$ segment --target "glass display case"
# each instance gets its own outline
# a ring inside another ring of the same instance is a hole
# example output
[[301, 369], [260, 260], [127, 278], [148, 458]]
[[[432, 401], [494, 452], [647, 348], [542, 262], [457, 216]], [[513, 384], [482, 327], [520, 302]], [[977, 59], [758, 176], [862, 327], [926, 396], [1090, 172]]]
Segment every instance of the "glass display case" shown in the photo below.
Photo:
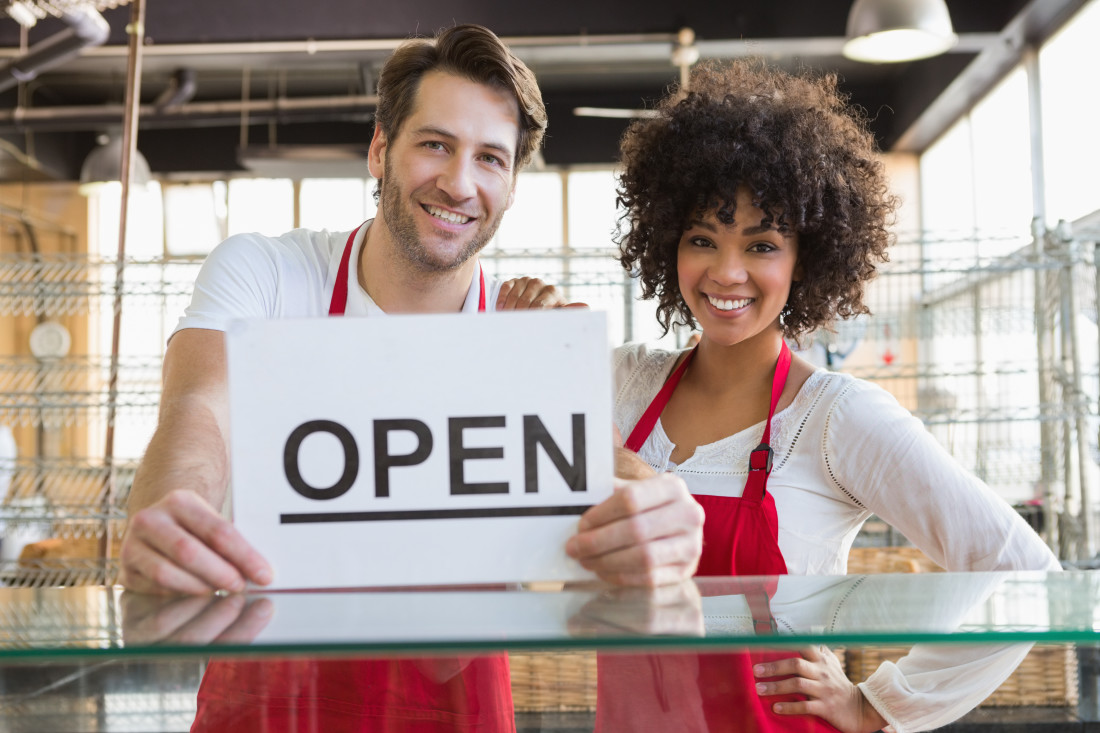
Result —
[[706, 710], [716, 668], [726, 696], [753, 696], [752, 681], [727, 672], [739, 657], [754, 663], [829, 648], [852, 680], [860, 681], [916, 644], [966, 686], [981, 691], [982, 705], [953, 726], [953, 730], [1092, 730], [1098, 724], [1095, 675], [1100, 575], [1089, 573], [915, 573], [829, 577], [709, 578], [652, 590], [615, 588], [600, 584], [305, 591], [189, 597], [143, 596], [108, 587], [0, 588], [0, 729], [14, 731], [188, 731], [196, 715], [196, 692], [206, 670], [206, 705], [268, 716], [278, 694], [291, 696], [296, 707], [267, 729], [318, 730], [308, 702], [326, 698], [332, 672], [353, 677], [366, 665], [385, 666], [388, 700], [460, 683], [475, 718], [456, 716], [452, 729], [545, 731], [582, 730], [751, 730]]

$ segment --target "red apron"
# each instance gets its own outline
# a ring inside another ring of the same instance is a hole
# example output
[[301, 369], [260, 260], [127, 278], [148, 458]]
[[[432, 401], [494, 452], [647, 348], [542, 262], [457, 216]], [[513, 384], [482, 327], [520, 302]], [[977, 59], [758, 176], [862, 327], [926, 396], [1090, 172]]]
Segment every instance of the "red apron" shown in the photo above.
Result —
[[[191, 732], [244, 733], [282, 733], [286, 732], [349, 733], [496, 733], [515, 730], [507, 655], [502, 654], [474, 657], [448, 658], [324, 660], [310, 659], [279, 659], [252, 661], [210, 661], [198, 692], [198, 712]], [[346, 307], [351, 253], [357, 230], [350, 235], [342, 255], [328, 315], [343, 316]], [[480, 274], [479, 312], [485, 312], [484, 273]], [[456, 673], [456, 663], [464, 666]], [[432, 602], [426, 594], [423, 602]]]
[[[780, 715], [771, 710], [774, 703], [806, 699], [795, 695], [760, 697], [755, 690], [757, 680], [751, 671], [754, 664], [798, 655], [791, 652], [756, 651], [744, 653], [723, 653], [640, 655], [599, 655], [597, 729], [608, 733], [674, 731], [749, 733], [835, 732], [835, 728], [818, 717]], [[770, 444], [771, 421], [788, 376], [791, 359], [790, 350], [784, 342], [774, 374], [770, 406], [761, 443], [750, 455], [748, 478], [742, 497], [694, 496], [704, 509], [703, 548], [697, 576], [761, 576], [786, 574], [787, 568], [777, 541], [778, 525], [774, 498], [765, 490], [773, 456]], [[774, 583], [748, 578], [736, 581], [729, 591], [746, 596], [757, 635], [775, 633], [775, 622], [770, 610], [770, 597], [775, 591]], [[693, 357], [694, 349], [669, 377], [626, 441], [626, 447], [636, 452], [643, 446]]]

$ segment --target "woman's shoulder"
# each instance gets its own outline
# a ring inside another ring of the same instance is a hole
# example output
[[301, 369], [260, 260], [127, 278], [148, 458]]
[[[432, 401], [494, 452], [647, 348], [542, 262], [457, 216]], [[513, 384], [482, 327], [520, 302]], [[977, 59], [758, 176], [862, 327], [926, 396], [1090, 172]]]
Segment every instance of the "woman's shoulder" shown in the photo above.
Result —
[[615, 349], [613, 356], [613, 366], [616, 377], [620, 375], [626, 376], [641, 372], [666, 372], [668, 367], [682, 354], [682, 350], [668, 350], [643, 342], [631, 342], [623, 345]]

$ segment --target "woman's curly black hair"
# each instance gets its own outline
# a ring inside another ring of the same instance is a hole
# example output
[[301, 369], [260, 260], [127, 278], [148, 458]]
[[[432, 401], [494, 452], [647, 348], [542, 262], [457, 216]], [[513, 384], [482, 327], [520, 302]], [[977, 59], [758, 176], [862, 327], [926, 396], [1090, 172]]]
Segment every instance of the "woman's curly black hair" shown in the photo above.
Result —
[[838, 92], [836, 76], [792, 75], [753, 59], [728, 63], [706, 62], [693, 69], [687, 91], [675, 90], [657, 106], [657, 117], [633, 122], [621, 142], [622, 168], [617, 201], [627, 210], [620, 219], [617, 238], [622, 266], [640, 277], [643, 298], [658, 297], [657, 318], [667, 333], [672, 324], [693, 325], [693, 318], [678, 288], [677, 247], [689, 220], [703, 212], [716, 210], [719, 221], [733, 223], [737, 190], [744, 186], [770, 222], [799, 236], [798, 260], [803, 278], [794, 283], [781, 319], [785, 337], [795, 338], [840, 319], [870, 312], [863, 300], [864, 287], [886, 256], [897, 199], [888, 193], [884, 170], [864, 117]]

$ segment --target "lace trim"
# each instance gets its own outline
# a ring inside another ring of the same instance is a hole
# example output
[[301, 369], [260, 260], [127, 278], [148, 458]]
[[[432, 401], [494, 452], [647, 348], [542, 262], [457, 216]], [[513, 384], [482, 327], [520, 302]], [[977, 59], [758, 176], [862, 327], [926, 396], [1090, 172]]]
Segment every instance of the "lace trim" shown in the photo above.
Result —
[[[622, 396], [617, 411], [622, 421], [620, 425], [626, 439], [665, 380], [679, 352], [656, 351], [645, 354], [619, 391]], [[698, 447], [693, 456], [679, 465], [680, 470], [703, 474], [733, 474], [747, 475], [749, 454], [759, 444], [765, 421], [761, 422], [716, 442]], [[782, 467], [810, 415], [834, 374], [819, 368], [811, 374], [790, 405], [773, 416], [772, 427], [772, 444], [777, 456], [776, 469]], [[664, 431], [659, 419], [650, 438], [639, 453], [642, 459], [661, 470], [665, 469], [675, 446]], [[702, 466], [717, 466], [710, 470], [702, 470]], [[695, 464], [701, 464], [700, 470], [695, 470]]]

